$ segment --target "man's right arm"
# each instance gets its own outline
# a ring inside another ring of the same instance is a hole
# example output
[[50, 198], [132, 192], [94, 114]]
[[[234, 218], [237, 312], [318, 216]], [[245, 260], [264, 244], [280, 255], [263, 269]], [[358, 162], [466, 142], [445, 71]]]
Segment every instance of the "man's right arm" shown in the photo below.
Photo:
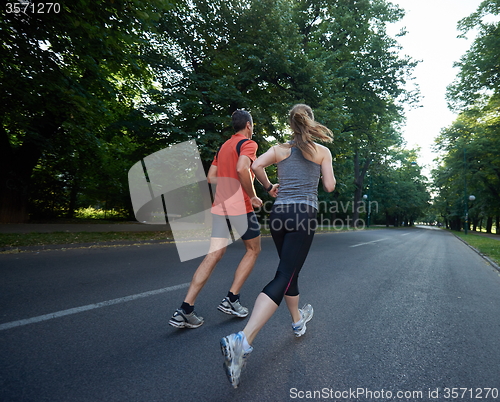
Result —
[[217, 183], [217, 171], [218, 169], [216, 165], [211, 165], [207, 174], [207, 180], [209, 184], [216, 185]]
[[252, 176], [250, 171], [250, 167], [252, 162], [249, 156], [241, 155], [238, 160], [236, 168], [239, 180], [243, 189], [250, 198], [252, 204], [254, 208], [259, 208], [262, 204], [262, 200], [257, 197], [253, 183]]

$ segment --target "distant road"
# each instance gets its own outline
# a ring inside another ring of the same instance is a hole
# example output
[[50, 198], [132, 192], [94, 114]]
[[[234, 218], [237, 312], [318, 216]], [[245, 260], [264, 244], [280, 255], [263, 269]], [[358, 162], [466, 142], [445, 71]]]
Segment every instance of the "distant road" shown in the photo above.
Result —
[[[189, 281], [200, 260], [180, 262], [173, 244], [47, 251], [0, 255], [0, 401], [94, 402], [133, 401], [288, 401], [303, 400], [368, 401], [420, 401], [475, 400], [500, 401], [500, 356], [500, 274], [467, 246], [448, 232], [421, 228], [400, 228], [317, 235], [300, 279], [301, 301], [314, 305], [315, 313], [303, 338], [294, 338], [284, 302], [256, 339], [240, 388], [233, 390], [225, 377], [218, 342], [222, 336], [242, 329], [246, 320], [231, 318], [217, 311], [216, 307], [226, 292], [243, 249], [241, 241], [231, 246], [198, 299], [196, 310], [207, 322], [196, 330], [177, 330], [167, 325], [169, 317], [182, 301]], [[242, 292], [242, 302], [250, 308], [261, 289], [274, 275], [278, 259], [271, 238], [265, 237], [257, 265]], [[452, 392], [459, 392], [460, 397], [452, 398]]]

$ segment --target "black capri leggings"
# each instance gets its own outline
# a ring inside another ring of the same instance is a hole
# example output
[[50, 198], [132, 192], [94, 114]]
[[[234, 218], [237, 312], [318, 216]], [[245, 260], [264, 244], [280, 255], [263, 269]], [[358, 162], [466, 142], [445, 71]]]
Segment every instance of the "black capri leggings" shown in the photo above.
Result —
[[279, 306], [284, 296], [295, 296], [299, 295], [298, 283], [298, 276], [308, 254], [314, 235], [317, 225], [316, 215], [318, 211], [313, 207], [306, 204], [280, 204], [274, 205], [270, 215], [270, 230], [278, 252], [280, 259], [276, 274], [273, 280], [264, 287], [263, 292], [268, 296]]

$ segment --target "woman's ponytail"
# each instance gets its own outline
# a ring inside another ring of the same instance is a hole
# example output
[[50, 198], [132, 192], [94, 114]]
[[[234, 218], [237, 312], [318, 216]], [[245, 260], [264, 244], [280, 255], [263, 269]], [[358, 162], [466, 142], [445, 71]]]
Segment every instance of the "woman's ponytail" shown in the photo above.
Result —
[[315, 121], [313, 111], [308, 105], [302, 104], [297, 104], [290, 110], [290, 125], [293, 132], [293, 137], [294, 145], [301, 150], [301, 151], [311, 155], [315, 152], [315, 146], [313, 140], [317, 140], [325, 142], [331, 142], [333, 139], [333, 134], [328, 128]]

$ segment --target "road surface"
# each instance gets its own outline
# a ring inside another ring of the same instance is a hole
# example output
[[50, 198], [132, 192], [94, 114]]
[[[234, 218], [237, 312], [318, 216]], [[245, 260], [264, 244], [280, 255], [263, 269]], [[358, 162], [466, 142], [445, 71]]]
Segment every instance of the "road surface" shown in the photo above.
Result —
[[[232, 389], [224, 374], [218, 340], [223, 336], [242, 329], [247, 319], [230, 318], [215, 308], [227, 291], [236, 265], [243, 252], [241, 241], [231, 246], [197, 300], [196, 311], [205, 318], [205, 325], [193, 330], [177, 330], [167, 324], [169, 317], [182, 301], [188, 284], [200, 259], [180, 263], [174, 244], [59, 250], [0, 255], [0, 401], [92, 402], [97, 401], [284, 401], [305, 400], [366, 401], [370, 400], [417, 401], [478, 400], [500, 401], [500, 274], [470, 248], [446, 231], [413, 228], [317, 234], [300, 278], [301, 302], [312, 304], [316, 312], [303, 338], [294, 338], [289, 316], [284, 303], [257, 337], [239, 388]], [[263, 249], [256, 266], [242, 292], [242, 303], [250, 308], [261, 289], [274, 275], [278, 259], [270, 237], [262, 240]]]

